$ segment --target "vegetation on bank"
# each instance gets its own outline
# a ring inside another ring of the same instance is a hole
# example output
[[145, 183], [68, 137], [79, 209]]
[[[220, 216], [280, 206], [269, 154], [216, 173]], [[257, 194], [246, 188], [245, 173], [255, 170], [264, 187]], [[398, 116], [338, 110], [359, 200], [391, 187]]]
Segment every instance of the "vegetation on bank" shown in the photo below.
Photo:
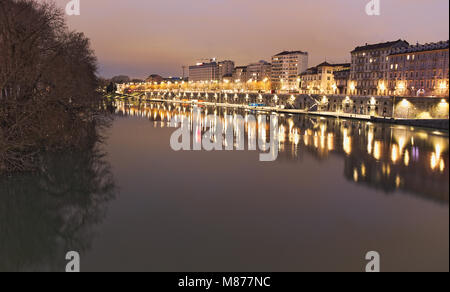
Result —
[[102, 110], [103, 96], [97, 91], [99, 81], [96, 75], [97, 61], [88, 39], [82, 33], [70, 31], [65, 23], [64, 12], [52, 3], [32, 0], [0, 0], [0, 173], [31, 170], [39, 167], [39, 157], [45, 152], [74, 148], [78, 149], [88, 141], [98, 138], [99, 128], [106, 121]]

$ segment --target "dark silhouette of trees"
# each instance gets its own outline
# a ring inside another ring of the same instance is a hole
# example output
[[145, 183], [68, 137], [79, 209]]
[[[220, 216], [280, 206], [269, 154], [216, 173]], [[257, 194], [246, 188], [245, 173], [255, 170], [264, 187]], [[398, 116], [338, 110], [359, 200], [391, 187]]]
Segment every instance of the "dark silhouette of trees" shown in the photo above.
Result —
[[90, 48], [89, 40], [81, 33], [69, 31], [65, 23], [63, 11], [51, 3], [31, 0], [0, 0], [0, 172], [9, 171], [21, 171], [35, 168], [37, 155], [43, 151], [77, 147], [92, 134], [92, 128], [101, 123], [103, 99], [102, 95], [96, 91], [98, 87], [96, 60], [94, 53]]
[[117, 90], [117, 85], [115, 83], [111, 82], [110, 82], [106, 89], [106, 92], [109, 93], [115, 93]]
[[103, 221], [108, 203], [115, 198], [117, 190], [110, 167], [104, 158], [104, 154], [98, 149], [94, 139], [81, 148], [73, 152], [63, 151], [59, 155], [45, 154], [40, 157], [39, 167], [36, 172], [19, 174], [12, 177], [0, 176], [0, 243], [0, 271], [56, 271], [63, 272], [66, 264], [65, 255], [68, 251], [77, 251], [82, 255], [89, 250], [95, 235], [95, 227]]
[[119, 83], [119, 84], [123, 83], [127, 83], [131, 81], [130, 77], [129, 77], [125, 75], [118, 75], [120, 76], [116, 76], [112, 78], [111, 77], [111, 82], [115, 83]]

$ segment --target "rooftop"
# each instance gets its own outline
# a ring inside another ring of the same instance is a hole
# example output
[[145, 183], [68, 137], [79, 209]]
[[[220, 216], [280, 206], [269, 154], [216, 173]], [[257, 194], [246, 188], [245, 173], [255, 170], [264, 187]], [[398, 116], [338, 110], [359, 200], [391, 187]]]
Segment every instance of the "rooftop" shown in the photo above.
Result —
[[449, 41], [443, 41], [434, 43], [421, 44], [413, 45], [406, 47], [397, 48], [392, 51], [391, 55], [421, 52], [438, 50], [449, 49]]
[[313, 74], [317, 74], [320, 67], [344, 67], [344, 68], [349, 70], [351, 66], [351, 64], [349, 63], [333, 64], [326, 62], [324, 62], [314, 67], [308, 68], [307, 70], [300, 74], [301, 76]]
[[352, 53], [364, 51], [377, 50], [386, 48], [399, 47], [405, 47], [409, 46], [409, 43], [403, 40], [399, 39], [400, 40], [388, 42], [375, 44], [367, 44], [364, 46], [360, 46], [355, 48], [352, 52]]
[[343, 63], [333, 64], [326, 62], [324, 62], [316, 66], [317, 68], [320, 67], [349, 67], [352, 65], [349, 63]]
[[299, 51], [284, 51], [274, 56], [283, 56], [288, 55], [301, 54], [305, 55], [309, 54], [307, 52]]

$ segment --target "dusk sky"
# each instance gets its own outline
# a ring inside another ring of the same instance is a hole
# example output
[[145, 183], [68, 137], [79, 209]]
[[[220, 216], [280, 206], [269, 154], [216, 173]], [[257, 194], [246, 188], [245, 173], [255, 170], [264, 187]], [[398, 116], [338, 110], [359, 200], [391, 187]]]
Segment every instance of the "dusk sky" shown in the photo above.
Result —
[[[178, 76], [182, 74], [182, 65], [191, 65], [204, 58], [232, 59], [239, 65], [243, 65], [260, 60], [270, 61], [271, 56], [283, 50], [299, 50], [308, 51], [310, 55], [309, 65], [313, 66], [325, 60], [332, 62], [350, 61], [350, 51], [359, 45], [395, 40], [401, 38], [413, 43], [432, 42], [449, 39], [449, 0], [381, 0], [381, 16], [368, 16], [365, 12], [365, 7], [369, 0], [190, 0], [81, 0], [81, 16], [68, 16], [69, 28], [84, 32], [92, 41], [93, 47], [99, 60], [99, 74], [104, 77], [125, 74], [131, 77], [142, 78], [154, 73], [166, 76]], [[64, 7], [70, 0], [55, 0], [60, 6]]]

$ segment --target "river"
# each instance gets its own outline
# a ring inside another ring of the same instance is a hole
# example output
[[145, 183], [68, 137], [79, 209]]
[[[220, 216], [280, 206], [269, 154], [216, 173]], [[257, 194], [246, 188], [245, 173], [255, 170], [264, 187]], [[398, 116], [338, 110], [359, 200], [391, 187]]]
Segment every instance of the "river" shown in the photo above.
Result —
[[[365, 271], [365, 254], [376, 250], [381, 256], [381, 270], [386, 271], [449, 271], [449, 133], [426, 129], [302, 115], [277, 115], [277, 159], [272, 162], [260, 162], [259, 151], [175, 151], [169, 145], [173, 131], [170, 121], [184, 117], [194, 121], [194, 111], [198, 111], [202, 122], [209, 113], [226, 123], [225, 115], [243, 117], [246, 146], [260, 127], [259, 122], [271, 113], [252, 112], [230, 108], [218, 108], [166, 103], [132, 103], [118, 102], [114, 121], [104, 134], [104, 142], [91, 151], [50, 157], [43, 175], [28, 174], [0, 180], [0, 270], [65, 270], [65, 252], [73, 249], [81, 253], [81, 271]], [[194, 140], [201, 133], [194, 133]]]

